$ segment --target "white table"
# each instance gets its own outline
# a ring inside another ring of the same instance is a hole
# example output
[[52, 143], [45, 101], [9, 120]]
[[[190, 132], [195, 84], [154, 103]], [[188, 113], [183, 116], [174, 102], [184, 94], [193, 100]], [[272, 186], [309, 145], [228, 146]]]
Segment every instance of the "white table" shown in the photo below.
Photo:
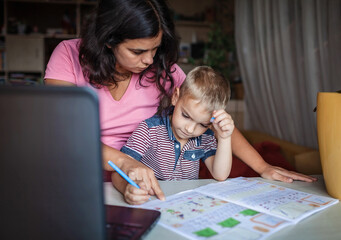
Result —
[[[341, 203], [339, 203], [330, 207], [307, 218], [294, 225], [285, 228], [275, 233], [268, 238], [270, 240], [275, 240], [284, 239], [288, 240], [295, 239], [300, 240], [304, 239], [311, 240], [320, 240], [324, 239], [333, 240], [341, 240]], [[166, 181], [159, 181], [160, 185], [166, 196], [168, 196], [183, 191], [191, 189], [214, 182], [216, 180], [208, 179], [203, 180]], [[310, 183], [296, 181], [292, 183], [285, 183], [266, 180], [262, 178], [256, 178], [264, 181], [306, 192], [325, 196], [329, 196], [326, 191], [322, 175], [318, 175], [318, 182]], [[146, 237], [145, 240], [159, 240], [162, 236], [162, 240], [187, 239], [182, 236], [175, 233], [157, 224]], [[121, 194], [114, 189], [111, 183], [104, 183], [105, 199], [105, 203], [111, 205], [129, 206], [124, 200]]]

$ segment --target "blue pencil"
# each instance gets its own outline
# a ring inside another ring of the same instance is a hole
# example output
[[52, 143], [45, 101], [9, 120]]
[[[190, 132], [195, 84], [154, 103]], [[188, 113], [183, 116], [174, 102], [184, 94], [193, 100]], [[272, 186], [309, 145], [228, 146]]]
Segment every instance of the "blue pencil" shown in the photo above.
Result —
[[119, 168], [112, 162], [110, 161], [108, 161], [108, 164], [118, 173], [130, 184], [139, 189], [141, 188], [132, 180]]

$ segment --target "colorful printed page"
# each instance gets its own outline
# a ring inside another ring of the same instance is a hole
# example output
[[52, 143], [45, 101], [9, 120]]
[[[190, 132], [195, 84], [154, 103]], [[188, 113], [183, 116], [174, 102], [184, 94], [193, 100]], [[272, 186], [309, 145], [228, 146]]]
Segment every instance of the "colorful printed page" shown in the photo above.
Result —
[[161, 211], [161, 218], [159, 222], [163, 226], [184, 236], [190, 239], [208, 239], [212, 240], [225, 239], [246, 239], [250, 240], [263, 239], [273, 233], [292, 223], [280, 218], [266, 214], [217, 198], [191, 190], [170, 196], [168, 196], [166, 201], [155, 200], [142, 205], [142, 207], [154, 209]]
[[209, 184], [192, 190], [183, 192], [167, 197], [167, 201], [153, 200], [138, 207], [155, 209], [161, 211], [161, 218], [159, 222], [163, 226], [191, 239], [208, 239], [212, 240], [223, 239], [243, 239], [250, 240], [263, 239], [277, 231], [291, 224], [293, 224], [319, 211], [338, 203], [337, 199], [315, 195], [287, 188], [253, 179], [240, 177], [240, 178], [229, 179], [226, 181]]
[[287, 188], [253, 179], [244, 178], [240, 177], [221, 182], [210, 184], [200, 187], [194, 190], [202, 193], [240, 205], [287, 220], [296, 223], [305, 218], [334, 204], [338, 203], [337, 199], [315, 195]]

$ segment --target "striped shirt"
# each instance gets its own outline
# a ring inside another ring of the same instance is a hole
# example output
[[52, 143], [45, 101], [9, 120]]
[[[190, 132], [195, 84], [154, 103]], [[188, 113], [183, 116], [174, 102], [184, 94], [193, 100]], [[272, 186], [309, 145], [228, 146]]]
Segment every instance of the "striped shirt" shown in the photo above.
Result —
[[203, 134], [201, 136], [189, 139], [182, 149], [180, 144], [176, 139], [171, 128], [170, 120], [168, 116], [164, 117], [156, 116], [156, 115], [140, 123], [138, 127], [129, 138], [125, 146], [121, 147], [121, 151], [140, 161], [153, 170], [157, 179], [162, 180], [173, 180], [194, 179], [198, 179], [199, 173], [199, 161], [201, 158], [204, 162], [209, 157], [216, 154], [217, 143], [213, 131], [209, 129]]

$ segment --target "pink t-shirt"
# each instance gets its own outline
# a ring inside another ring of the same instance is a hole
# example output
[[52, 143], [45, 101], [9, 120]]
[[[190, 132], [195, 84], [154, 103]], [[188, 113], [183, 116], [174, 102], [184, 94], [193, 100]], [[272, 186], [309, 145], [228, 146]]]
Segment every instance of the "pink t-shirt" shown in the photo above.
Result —
[[[103, 143], [119, 150], [124, 145], [131, 134], [136, 128], [140, 122], [154, 115], [157, 109], [159, 102], [158, 96], [159, 92], [155, 84], [151, 84], [144, 81], [144, 85], [149, 87], [141, 87], [138, 82], [139, 74], [133, 74], [127, 90], [119, 101], [115, 101], [106, 87], [98, 89], [92, 87], [84, 76], [79, 61], [79, 51], [78, 47], [81, 39], [64, 40], [57, 46], [52, 54], [46, 69], [45, 78], [51, 79], [62, 80], [76, 84], [78, 86], [87, 86], [93, 89], [97, 93], [99, 100], [100, 115], [101, 135], [101, 139]], [[185, 74], [178, 65], [174, 65], [175, 70], [172, 75], [175, 82], [175, 86], [180, 86], [185, 78]]]

